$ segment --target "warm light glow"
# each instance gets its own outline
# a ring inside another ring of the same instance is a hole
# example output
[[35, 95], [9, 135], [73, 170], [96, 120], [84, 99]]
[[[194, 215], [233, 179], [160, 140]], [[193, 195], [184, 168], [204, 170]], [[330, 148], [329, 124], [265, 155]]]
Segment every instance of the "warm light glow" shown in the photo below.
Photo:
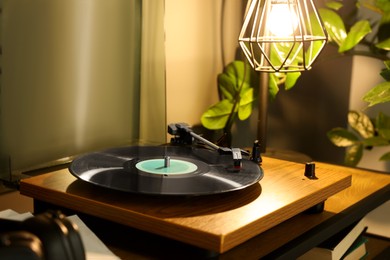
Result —
[[245, 14], [244, 21], [239, 38], [239, 44], [251, 66], [257, 71], [268, 72], [293, 72], [309, 70], [325, 45], [327, 40], [327, 35], [319, 15], [312, 0], [249, 0]]
[[281, 37], [285, 37], [293, 35], [298, 25], [298, 17], [296, 13], [286, 0], [282, 2], [279, 2], [272, 4], [269, 16], [268, 17], [267, 25], [270, 31], [274, 36]]

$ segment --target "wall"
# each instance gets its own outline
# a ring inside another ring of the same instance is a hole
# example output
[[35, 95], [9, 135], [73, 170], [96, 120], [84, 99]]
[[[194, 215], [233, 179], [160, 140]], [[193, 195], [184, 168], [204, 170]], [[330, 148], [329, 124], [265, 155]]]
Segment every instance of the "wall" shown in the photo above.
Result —
[[[167, 65], [166, 70], [167, 100], [167, 123], [186, 122], [192, 125], [199, 124], [201, 115], [210, 106], [218, 100], [217, 87], [217, 74], [222, 72], [223, 68], [221, 54], [221, 10], [222, 0], [166, 0], [166, 17], [165, 21], [166, 35], [166, 59]], [[225, 0], [226, 8], [224, 12], [224, 55], [227, 62], [232, 61], [234, 57], [238, 39], [238, 34], [241, 24], [242, 2], [235, 0]]]
[[303, 73], [296, 85], [290, 91], [281, 90], [274, 102], [270, 102], [268, 118], [268, 135], [267, 144], [271, 147], [290, 150], [300, 152], [309, 156], [314, 160], [342, 164], [344, 156], [344, 150], [333, 145], [327, 138], [326, 133], [335, 126], [347, 127], [346, 116], [348, 112], [351, 68], [352, 66], [352, 58], [348, 57], [333, 59], [328, 59], [325, 57], [332, 57], [337, 51], [334, 47], [327, 46], [319, 61], [313, 65], [312, 70]]

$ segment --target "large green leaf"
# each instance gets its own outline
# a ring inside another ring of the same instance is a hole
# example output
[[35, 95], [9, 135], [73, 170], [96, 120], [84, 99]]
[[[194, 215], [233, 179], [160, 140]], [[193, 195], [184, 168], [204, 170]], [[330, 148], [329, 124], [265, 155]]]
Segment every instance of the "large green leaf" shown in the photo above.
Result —
[[231, 100], [233, 100], [234, 97], [236, 92], [235, 89], [235, 82], [236, 82], [233, 78], [228, 75], [224, 73], [218, 75], [218, 85], [221, 92], [223, 98]]
[[390, 2], [387, 0], [359, 0], [357, 1], [357, 5], [360, 9], [360, 7], [364, 7], [368, 9], [369, 10], [376, 12], [379, 14], [385, 13], [389, 11], [390, 11]]
[[390, 70], [390, 60], [385, 60], [384, 63], [385, 65], [387, 70]]
[[[325, 42], [321, 40], [314, 40], [316, 41], [312, 41], [308, 44], [303, 44], [302, 46], [303, 48], [298, 55], [300, 60], [296, 59], [298, 61], [306, 67], [308, 68], [312, 66], [313, 61], [317, 58], [321, 51], [323, 50]], [[310, 15], [309, 23], [307, 28], [311, 28], [313, 35], [321, 36], [326, 37], [327, 33], [323, 30], [325, 29], [323, 23], [318, 20], [317, 14], [313, 12]], [[288, 89], [290, 88], [292, 87], [288, 87]]]
[[373, 124], [369, 117], [365, 114], [361, 112], [355, 111], [350, 111], [348, 114], [348, 122], [351, 127], [355, 130], [364, 138], [366, 138], [373, 137], [375, 133], [374, 125]]
[[237, 90], [240, 85], [241, 85], [243, 81], [249, 82], [249, 75], [250, 71], [243, 61], [236, 60], [227, 65], [224, 70], [224, 73], [233, 79], [236, 87]]
[[278, 79], [275, 73], [270, 73], [269, 76], [269, 92], [271, 100], [274, 100], [278, 92], [279, 92]]
[[339, 14], [338, 14], [334, 11], [327, 9], [323, 8], [319, 8], [319, 13], [323, 21], [325, 27], [328, 33], [329, 39], [329, 40], [334, 42], [339, 46], [341, 46], [347, 36], [347, 35], [344, 23], [342, 19]]
[[363, 140], [362, 143], [363, 143], [365, 147], [381, 146], [385, 146], [390, 145], [389, 141], [384, 138], [383, 138], [379, 136], [374, 136], [376, 137], [371, 137]]
[[379, 8], [384, 12], [390, 12], [390, 1], [388, 0], [375, 0], [375, 5]]
[[292, 88], [294, 86], [301, 75], [301, 73], [299, 72], [288, 72], [290, 73], [286, 73], [285, 89], [288, 90]]
[[369, 21], [365, 20], [361, 20], [352, 26], [350, 31], [345, 39], [342, 43], [339, 48], [339, 52], [341, 53], [349, 50], [356, 46], [364, 37], [372, 31], [371, 28]]
[[390, 117], [381, 112], [379, 112], [376, 118], [376, 126], [378, 133], [378, 135], [388, 140], [390, 140]]
[[384, 161], [390, 161], [390, 152], [386, 152], [388, 153], [383, 154], [380, 158], [379, 160]]
[[369, 103], [369, 106], [373, 106], [377, 104], [388, 102], [390, 102], [390, 82], [383, 82], [373, 88], [369, 91], [363, 96], [363, 100]]
[[253, 88], [248, 88], [250, 89], [246, 89], [241, 92], [241, 97], [238, 110], [238, 118], [241, 120], [246, 120], [251, 115], [252, 111], [252, 106], [254, 101], [253, 92]]
[[390, 69], [388, 68], [384, 69], [380, 72], [380, 74], [384, 80], [385, 79], [386, 81], [390, 81]]
[[346, 165], [351, 166], [356, 166], [359, 162], [361, 159], [363, 155], [363, 145], [359, 144], [355, 145], [354, 145], [347, 148], [345, 157], [344, 162]]
[[347, 147], [353, 145], [357, 143], [359, 139], [358, 138], [355, 134], [343, 128], [338, 127], [328, 131], [327, 135], [329, 140], [335, 145], [339, 147]]
[[326, 6], [331, 9], [336, 10], [336, 11], [343, 7], [343, 4], [341, 2], [337, 1], [328, 1], [330, 2], [326, 2]]
[[253, 89], [251, 86], [251, 71], [248, 64], [247, 64], [242, 61], [234, 61], [227, 65], [222, 73], [218, 75], [218, 84], [220, 91], [222, 94], [222, 100], [207, 110], [201, 117], [201, 122], [203, 126], [209, 129], [214, 130], [222, 129], [231, 124], [238, 113], [239, 119], [244, 120], [250, 116], [252, 112], [252, 103], [254, 102], [253, 93]]
[[232, 102], [226, 99], [224, 99], [213, 106], [206, 111], [201, 117], [201, 122], [203, 126], [211, 130], [215, 130], [222, 129], [224, 128], [226, 124], [230, 114], [232, 112], [233, 104]]
[[382, 22], [389, 22], [390, 16], [389, 18], [390, 10], [390, 1], [388, 0], [375, 0], [375, 6], [379, 8], [382, 12]]
[[271, 62], [275, 69], [275, 70], [279, 70], [279, 69], [297, 65], [299, 62], [302, 63], [302, 54], [299, 53], [301, 49], [300, 44], [297, 44], [293, 42], [276, 42], [271, 44], [270, 45], [270, 56]]
[[385, 51], [390, 51], [390, 38], [389, 38], [385, 40], [376, 44], [375, 46], [380, 49], [387, 50]]
[[242, 61], [237, 61], [232, 62], [225, 67], [224, 72], [218, 75], [218, 85], [222, 94], [224, 98], [231, 100], [235, 99], [238, 94], [237, 94], [241, 89], [245, 89], [250, 88], [250, 74], [251, 70], [250, 70], [249, 66]]

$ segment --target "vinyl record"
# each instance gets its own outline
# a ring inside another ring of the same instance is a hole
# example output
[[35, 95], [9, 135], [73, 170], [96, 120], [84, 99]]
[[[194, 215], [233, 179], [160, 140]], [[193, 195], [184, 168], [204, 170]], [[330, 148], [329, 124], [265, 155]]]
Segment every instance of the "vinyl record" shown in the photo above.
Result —
[[242, 189], [258, 182], [263, 176], [262, 169], [255, 163], [246, 159], [242, 159], [242, 167], [238, 169], [233, 166], [233, 159], [231, 154], [221, 154], [217, 151], [201, 148], [182, 146], [132, 146], [111, 149], [84, 155], [77, 158], [71, 163], [69, 169], [72, 174], [80, 179], [93, 184], [111, 189], [142, 194], [167, 195], [202, 195], [222, 193]]

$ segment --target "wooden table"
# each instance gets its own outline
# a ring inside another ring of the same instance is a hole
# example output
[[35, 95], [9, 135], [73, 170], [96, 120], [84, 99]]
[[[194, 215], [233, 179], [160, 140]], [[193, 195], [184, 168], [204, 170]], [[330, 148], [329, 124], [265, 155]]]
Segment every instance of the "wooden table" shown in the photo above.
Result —
[[[264, 177], [260, 183], [241, 191], [209, 196], [187, 197], [168, 197], [145, 196], [113, 191], [102, 188], [77, 180], [65, 169], [55, 171], [22, 180], [20, 187], [21, 194], [34, 198], [36, 205], [69, 209], [79, 213], [98, 218], [108, 225], [119, 225], [120, 243], [109, 238], [107, 242], [116, 246], [119, 253], [141, 258], [158, 253], [151, 248], [150, 239], [156, 239], [166, 246], [156, 246], [166, 254], [176, 255], [200, 248], [210, 252], [216, 252], [219, 258], [233, 258], [245, 255], [246, 259], [256, 259], [266, 255], [274, 257], [281, 255], [290, 257], [299, 255], [321, 242], [342, 228], [364, 216], [368, 212], [388, 199], [390, 192], [390, 175], [383, 174], [320, 163], [316, 163], [316, 180], [311, 180], [303, 176], [305, 165], [271, 158], [263, 158]], [[325, 211], [320, 214], [301, 214], [306, 210], [326, 200]], [[176, 241], [180, 241], [182, 250], [173, 251], [168, 248], [170, 244], [177, 248]], [[142, 249], [142, 236], [146, 236], [149, 245]], [[131, 231], [137, 234], [137, 242], [131, 235]], [[97, 225], [94, 231], [101, 234]], [[138, 230], [146, 231], [141, 236]], [[129, 232], [124, 232], [125, 228], [129, 228]]]

